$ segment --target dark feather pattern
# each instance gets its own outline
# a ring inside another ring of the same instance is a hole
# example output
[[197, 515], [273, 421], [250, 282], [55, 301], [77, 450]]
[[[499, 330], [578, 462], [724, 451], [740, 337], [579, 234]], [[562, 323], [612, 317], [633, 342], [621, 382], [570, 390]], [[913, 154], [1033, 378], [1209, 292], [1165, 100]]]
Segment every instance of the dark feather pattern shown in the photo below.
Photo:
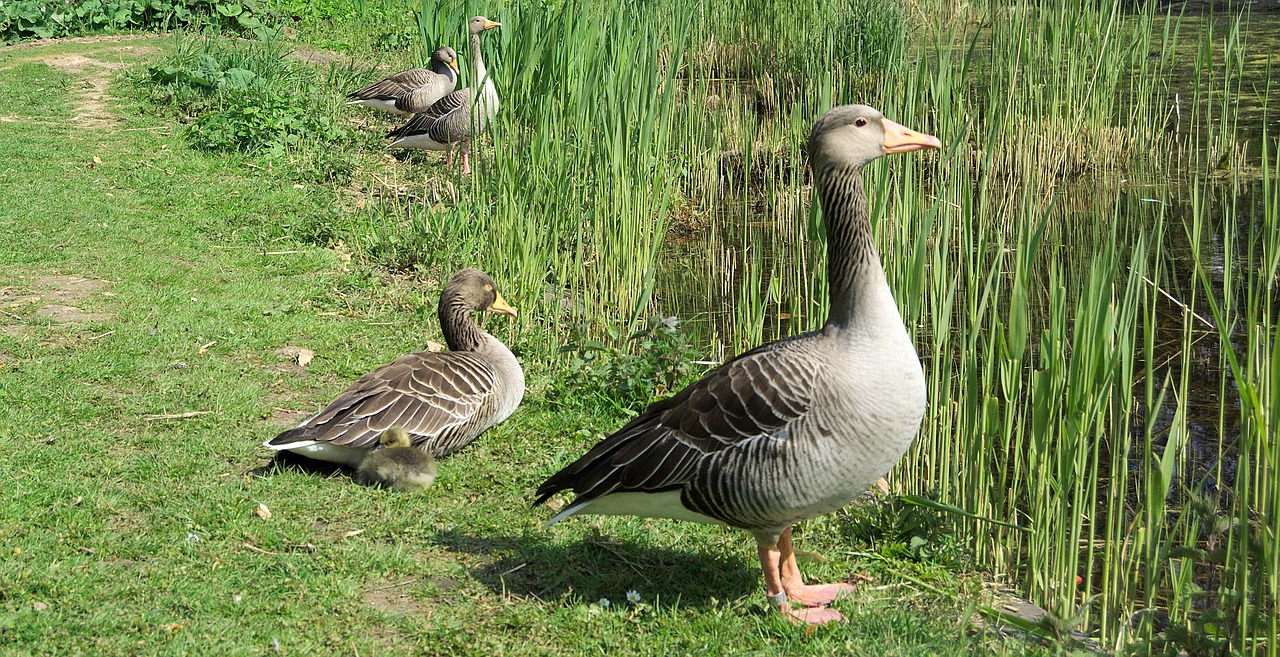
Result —
[[370, 99], [394, 101], [411, 92], [432, 82], [439, 75], [425, 68], [414, 68], [402, 71], [372, 83], [354, 92], [348, 94], [348, 98], [354, 100], [365, 100]]
[[477, 418], [485, 415], [486, 406], [493, 406], [494, 372], [489, 364], [469, 352], [420, 352], [404, 356], [369, 373], [351, 385], [323, 410], [298, 427], [282, 433], [270, 441], [269, 445], [282, 446], [302, 441], [315, 440], [349, 447], [372, 448], [383, 431], [399, 424], [408, 432], [415, 447], [425, 448], [434, 458], [444, 457], [465, 445], [462, 439], [469, 434]]
[[731, 525], [748, 527], [772, 521], [756, 509], [734, 509], [735, 502], [748, 495], [753, 483], [742, 469], [753, 467], [748, 457], [785, 452], [790, 438], [787, 428], [805, 417], [813, 401], [814, 389], [824, 369], [822, 361], [797, 348], [799, 336], [744, 353], [668, 399], [656, 402], [616, 433], [601, 442], [575, 462], [546, 480], [537, 490], [536, 506], [561, 490], [572, 490], [583, 503], [613, 493], [682, 490], [682, 501], [689, 508]]
[[459, 135], [470, 136], [470, 120], [467, 109], [470, 105], [470, 88], [465, 88], [451, 93], [437, 101], [426, 110], [415, 115], [403, 126], [388, 133], [389, 138], [400, 138], [424, 135], [437, 143], [446, 144], [459, 139]]

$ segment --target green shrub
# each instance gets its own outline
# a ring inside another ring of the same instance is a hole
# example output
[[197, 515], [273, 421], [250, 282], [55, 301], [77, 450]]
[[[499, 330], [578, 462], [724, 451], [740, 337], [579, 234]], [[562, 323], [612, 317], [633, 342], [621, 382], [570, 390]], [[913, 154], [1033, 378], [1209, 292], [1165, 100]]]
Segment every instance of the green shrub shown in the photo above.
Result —
[[187, 138], [193, 147], [208, 150], [253, 153], [282, 154], [287, 147], [299, 145], [304, 139], [314, 139], [325, 143], [340, 140], [346, 136], [346, 131], [334, 125], [329, 118], [309, 113], [299, 99], [277, 96], [259, 90], [248, 90], [232, 94], [226, 107], [203, 114], [187, 130]]
[[169, 29], [205, 22], [230, 31], [246, 31], [261, 35], [273, 32], [265, 18], [269, 14], [261, 0], [242, 0], [230, 2], [207, 0], [6, 0], [0, 3], [0, 44], [30, 39], [45, 39], [114, 30], [141, 29]]
[[[630, 414], [638, 413], [655, 400], [675, 393], [703, 371], [697, 363], [700, 353], [693, 345], [688, 333], [680, 330], [677, 318], [652, 316], [648, 320], [646, 326], [630, 336], [622, 347], [611, 346], [596, 340], [585, 340], [563, 347], [560, 351], [573, 354], [567, 369], [568, 376], [562, 387], [568, 392], [564, 398], [570, 399], [588, 389], [602, 402]], [[615, 343], [620, 336], [614, 328], [607, 328]]]
[[334, 119], [323, 111], [319, 99], [334, 95], [324, 74], [294, 61], [278, 39], [268, 38], [245, 42], [214, 36], [198, 40], [180, 36], [174, 54], [148, 67], [144, 75], [135, 75], [134, 81], [155, 107], [172, 110], [189, 123], [185, 135], [193, 148], [275, 156], [292, 147], [305, 144], [324, 150], [328, 144], [348, 138], [347, 131], [337, 126]]

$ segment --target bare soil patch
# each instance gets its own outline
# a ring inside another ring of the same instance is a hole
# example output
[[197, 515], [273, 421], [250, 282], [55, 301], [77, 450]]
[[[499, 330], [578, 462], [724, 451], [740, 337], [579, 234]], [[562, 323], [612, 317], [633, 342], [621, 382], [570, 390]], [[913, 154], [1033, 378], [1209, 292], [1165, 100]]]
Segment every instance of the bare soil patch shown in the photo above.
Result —
[[0, 53], [21, 50], [34, 49], [69, 44], [87, 44], [110, 43], [151, 40], [171, 37], [170, 32], [144, 35], [130, 34], [100, 35], [54, 39], [44, 39], [19, 43], [0, 47]]
[[82, 81], [82, 95], [75, 103], [77, 115], [75, 119], [83, 127], [88, 128], [107, 129], [119, 121], [119, 117], [109, 112], [106, 106], [108, 85], [115, 73], [125, 67], [124, 63], [106, 62], [76, 54], [63, 54], [40, 58], [43, 63], [64, 72], [77, 75]]
[[[36, 278], [33, 282], [31, 291], [21, 291], [12, 287], [0, 288], [0, 304], [10, 310], [19, 310], [29, 305], [40, 304], [33, 314], [59, 323], [88, 322], [99, 322], [112, 319], [115, 315], [105, 312], [86, 312], [77, 305], [96, 295], [108, 294], [109, 282], [68, 275], [47, 275]], [[22, 332], [20, 328], [5, 333], [16, 335]]]
[[393, 585], [369, 590], [362, 594], [362, 601], [374, 608], [387, 613], [399, 615], [414, 616], [420, 615], [421, 607], [411, 596], [398, 590], [397, 586]]
[[[80, 92], [75, 100], [76, 120], [80, 127], [107, 130], [121, 119], [107, 110], [107, 89], [114, 75], [128, 65], [122, 60], [158, 52], [158, 48], [145, 43], [161, 38], [165, 35], [100, 35], [98, 36], [34, 41], [0, 48], [0, 54], [12, 55], [5, 68], [29, 62], [38, 62], [77, 77]], [[46, 53], [40, 51], [67, 44], [121, 44], [87, 48], [81, 53]], [[15, 120], [10, 117], [4, 117], [0, 120]]]

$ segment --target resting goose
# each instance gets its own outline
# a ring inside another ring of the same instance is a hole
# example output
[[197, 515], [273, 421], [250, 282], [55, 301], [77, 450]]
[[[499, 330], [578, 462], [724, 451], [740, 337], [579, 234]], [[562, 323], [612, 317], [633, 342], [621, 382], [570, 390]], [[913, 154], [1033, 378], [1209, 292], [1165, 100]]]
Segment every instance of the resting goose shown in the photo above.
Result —
[[274, 450], [289, 450], [304, 457], [356, 467], [378, 443], [380, 433], [399, 425], [410, 435], [413, 445], [438, 459], [465, 447], [484, 431], [506, 419], [516, 409], [524, 393], [524, 373], [511, 351], [499, 340], [477, 326], [470, 314], [486, 310], [513, 316], [517, 314], [498, 293], [491, 277], [477, 269], [464, 269], [456, 273], [442, 291], [437, 311], [442, 331], [451, 352], [412, 352], [361, 377], [317, 414], [263, 444]]
[[853, 588], [848, 584], [804, 585], [790, 540], [793, 523], [838, 509], [865, 491], [900, 459], [917, 433], [927, 402], [922, 367], [891, 295], [871, 233], [861, 169], [881, 155], [940, 147], [939, 139], [897, 125], [869, 106], [851, 105], [832, 108], [814, 126], [809, 144], [810, 162], [826, 225], [831, 314], [820, 330], [767, 344], [738, 356], [672, 397], [652, 404], [644, 413], [548, 479], [537, 490], [536, 507], [561, 490], [572, 490], [577, 497], [546, 524], [580, 513], [672, 518], [746, 529], [755, 536], [768, 599], [785, 616], [798, 622], [823, 623], [843, 618], [825, 605]]
[[[502, 24], [477, 15], [469, 21], [470, 45], [473, 68], [472, 87], [459, 90], [446, 95], [426, 110], [412, 117], [407, 124], [387, 135], [396, 139], [388, 146], [446, 151], [446, 165], [451, 167], [454, 146], [462, 152], [463, 175], [470, 175], [469, 150], [472, 137], [483, 132], [498, 110], [499, 101], [496, 89], [484, 66], [479, 35]], [[481, 88], [478, 94], [472, 90], [477, 85]]]
[[436, 49], [431, 55], [429, 68], [414, 68], [399, 72], [360, 89], [348, 95], [348, 105], [362, 105], [391, 112], [398, 115], [411, 115], [425, 110], [437, 101], [454, 90], [458, 79], [457, 53], [451, 48], [446, 46]]
[[384, 432], [379, 439], [380, 446], [365, 457], [357, 469], [355, 480], [364, 485], [384, 487], [403, 492], [418, 492], [426, 489], [434, 482], [437, 473], [434, 461], [429, 454], [412, 446], [411, 439], [403, 427], [396, 426]]

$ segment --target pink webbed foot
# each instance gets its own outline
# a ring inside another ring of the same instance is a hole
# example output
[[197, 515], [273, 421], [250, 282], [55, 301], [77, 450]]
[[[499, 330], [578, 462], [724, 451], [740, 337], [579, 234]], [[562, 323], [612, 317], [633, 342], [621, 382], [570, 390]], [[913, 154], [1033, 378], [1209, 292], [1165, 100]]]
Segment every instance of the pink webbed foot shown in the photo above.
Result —
[[793, 585], [784, 587], [789, 599], [806, 607], [817, 607], [829, 605], [838, 598], [852, 594], [855, 587], [847, 583], [834, 583], [821, 585]]
[[778, 609], [788, 620], [797, 625], [820, 625], [833, 622], [843, 621], [845, 617], [837, 611], [826, 607], [809, 607], [794, 609], [788, 605], [784, 605]]

